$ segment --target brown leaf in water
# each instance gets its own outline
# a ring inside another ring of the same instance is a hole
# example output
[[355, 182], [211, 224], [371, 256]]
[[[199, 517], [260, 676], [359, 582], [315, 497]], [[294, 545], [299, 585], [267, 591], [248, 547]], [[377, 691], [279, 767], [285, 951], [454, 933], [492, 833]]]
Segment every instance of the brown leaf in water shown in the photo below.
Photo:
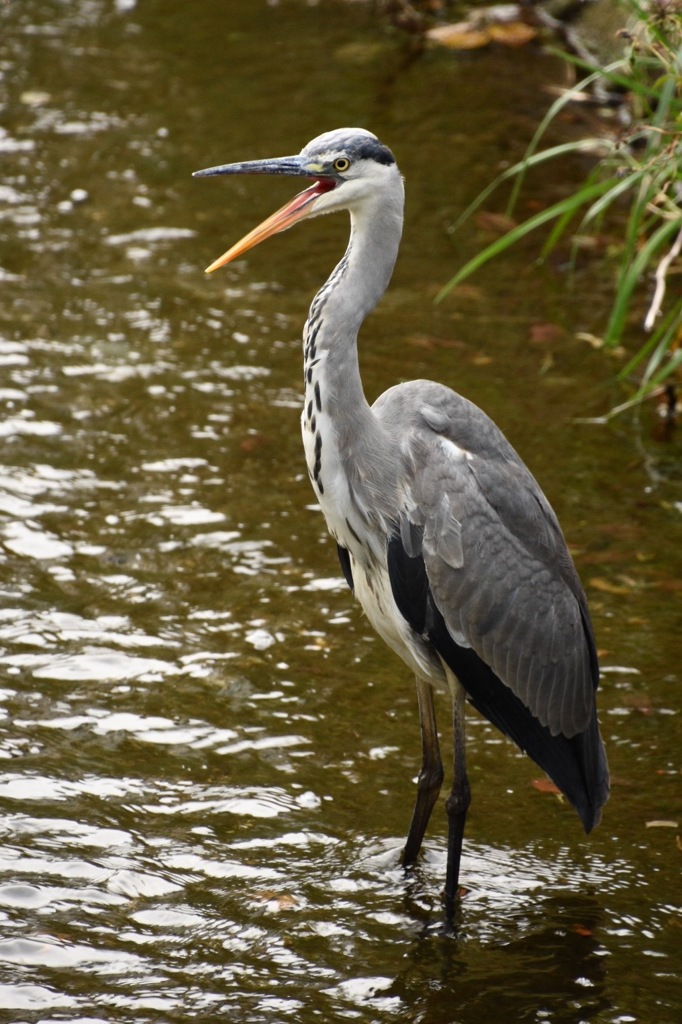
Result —
[[440, 45], [459, 50], [468, 50], [480, 48], [490, 45], [491, 37], [487, 26], [478, 27], [472, 22], [467, 21], [435, 27], [426, 32], [426, 38]]
[[645, 716], [650, 716], [655, 712], [651, 702], [649, 695], [643, 693], [633, 692], [624, 694], [622, 698], [622, 703], [624, 707], [630, 708]]
[[548, 322], [546, 323], [536, 323], [531, 325], [529, 331], [529, 338], [532, 343], [537, 344], [550, 344], [558, 342], [562, 340], [564, 336], [564, 331], [559, 325]]
[[487, 294], [483, 288], [470, 282], [462, 282], [453, 289], [450, 294], [456, 299], [460, 301], [474, 301], [478, 302], [485, 298]]
[[262, 891], [254, 894], [257, 900], [265, 904], [271, 905], [274, 910], [279, 911], [291, 909], [297, 907], [297, 900], [291, 895], [287, 893], [278, 893], [271, 891]]
[[534, 788], [540, 792], [550, 793], [559, 795], [561, 792], [557, 786], [548, 778], [535, 778], [531, 783]]
[[239, 446], [242, 451], [248, 454], [252, 453], [269, 443], [269, 439], [264, 435], [260, 434], [252, 434], [241, 439]]
[[418, 348], [432, 350], [440, 348], [447, 349], [460, 349], [464, 347], [464, 342], [454, 339], [443, 339], [431, 335], [421, 334], [409, 335], [405, 340], [406, 343]]
[[508, 47], [519, 47], [525, 45], [537, 36], [537, 29], [519, 20], [512, 20], [500, 15], [500, 9], [488, 8], [469, 20], [435, 27], [426, 32], [426, 37], [431, 41], [449, 48], [460, 50], [469, 50], [481, 48], [494, 43]]
[[527, 44], [536, 37], [538, 33], [536, 29], [530, 25], [520, 21], [510, 21], [512, 22], [491, 24], [488, 28], [488, 32], [491, 40], [499, 44], [509, 47], [520, 47]]
[[577, 923], [572, 926], [572, 931], [578, 935], [586, 937], [590, 937], [594, 934], [593, 930], [582, 924]]
[[513, 229], [516, 225], [516, 221], [507, 214], [484, 210], [478, 212], [474, 218], [475, 224], [479, 229], [495, 233], [502, 235]]

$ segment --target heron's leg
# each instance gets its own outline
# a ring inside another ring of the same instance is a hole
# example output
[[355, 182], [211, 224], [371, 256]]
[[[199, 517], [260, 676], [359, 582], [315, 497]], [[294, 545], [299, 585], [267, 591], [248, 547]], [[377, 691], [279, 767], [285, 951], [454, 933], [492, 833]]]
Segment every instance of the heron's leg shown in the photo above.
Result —
[[452, 789], [445, 804], [449, 822], [445, 903], [447, 916], [452, 917], [455, 899], [458, 893], [461, 853], [466, 817], [471, 798], [466, 768], [465, 737], [465, 691], [458, 682], [453, 691], [454, 774]]
[[417, 786], [417, 794], [411, 823], [402, 859], [403, 866], [408, 867], [414, 863], [419, 852], [432, 810], [440, 792], [444, 774], [439, 745], [432, 686], [417, 677], [417, 689], [422, 751], [422, 763]]

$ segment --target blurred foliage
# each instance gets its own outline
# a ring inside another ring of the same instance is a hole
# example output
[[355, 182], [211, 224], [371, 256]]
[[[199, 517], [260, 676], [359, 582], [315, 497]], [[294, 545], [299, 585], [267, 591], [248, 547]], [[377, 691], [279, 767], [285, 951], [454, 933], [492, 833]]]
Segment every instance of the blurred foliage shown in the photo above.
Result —
[[419, 34], [424, 32], [428, 24], [456, 6], [462, 6], [459, 0], [376, 0], [376, 4], [379, 14], [391, 23], [402, 30]]
[[[629, 339], [633, 326], [642, 341], [618, 376], [632, 391], [627, 401], [612, 411], [611, 415], [669, 387], [682, 361], [682, 256], [682, 0], [654, 0], [645, 7], [635, 0], [623, 0], [624, 20], [629, 12], [629, 21], [620, 34], [624, 50], [622, 58], [602, 68], [574, 54], [561, 54], [585, 76], [553, 103], [530, 143], [524, 159], [497, 178], [460, 217], [453, 230], [470, 217], [502, 182], [513, 182], [507, 213], [511, 214], [528, 170], [573, 152], [591, 152], [599, 155], [586, 178], [570, 195], [512, 228], [467, 263], [443, 289], [442, 296], [480, 267], [540, 226], [552, 225], [541, 254], [547, 256], [567, 233], [572, 238], [574, 255], [586, 236], [597, 233], [609, 216], [618, 224], [617, 242], [612, 248], [617, 263], [613, 305], [600, 343], [611, 349]], [[626, 113], [625, 124], [613, 137], [603, 134], [543, 149], [539, 146], [548, 127], [566, 105], [588, 94], [592, 88], [594, 97], [608, 95]], [[624, 203], [628, 216], [621, 217]]]

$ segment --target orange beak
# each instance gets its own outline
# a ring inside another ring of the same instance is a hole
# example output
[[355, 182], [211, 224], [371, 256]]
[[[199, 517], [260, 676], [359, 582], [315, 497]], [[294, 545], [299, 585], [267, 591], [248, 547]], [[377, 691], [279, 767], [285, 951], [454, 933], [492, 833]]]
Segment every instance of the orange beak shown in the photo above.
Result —
[[[295, 197], [246, 235], [206, 268], [206, 273], [210, 273], [230, 262], [269, 237], [287, 229], [297, 222], [310, 216], [313, 212], [316, 199], [336, 186], [334, 180], [329, 178], [316, 178], [313, 184]], [[193, 176], [205, 176], [221, 174], [253, 173], [280, 174], [291, 176], [302, 176], [315, 178], [315, 170], [310, 165], [306, 166], [297, 156], [273, 160], [253, 161], [242, 163], [230, 164], [195, 172]]]

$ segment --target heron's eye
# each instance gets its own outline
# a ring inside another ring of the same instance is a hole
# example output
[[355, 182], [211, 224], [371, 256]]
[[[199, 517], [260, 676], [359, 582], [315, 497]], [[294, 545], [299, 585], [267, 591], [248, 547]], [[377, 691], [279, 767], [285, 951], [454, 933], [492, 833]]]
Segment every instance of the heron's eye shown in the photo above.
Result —
[[342, 173], [348, 170], [350, 166], [350, 162], [347, 158], [341, 157], [334, 160], [333, 167], [335, 171]]

